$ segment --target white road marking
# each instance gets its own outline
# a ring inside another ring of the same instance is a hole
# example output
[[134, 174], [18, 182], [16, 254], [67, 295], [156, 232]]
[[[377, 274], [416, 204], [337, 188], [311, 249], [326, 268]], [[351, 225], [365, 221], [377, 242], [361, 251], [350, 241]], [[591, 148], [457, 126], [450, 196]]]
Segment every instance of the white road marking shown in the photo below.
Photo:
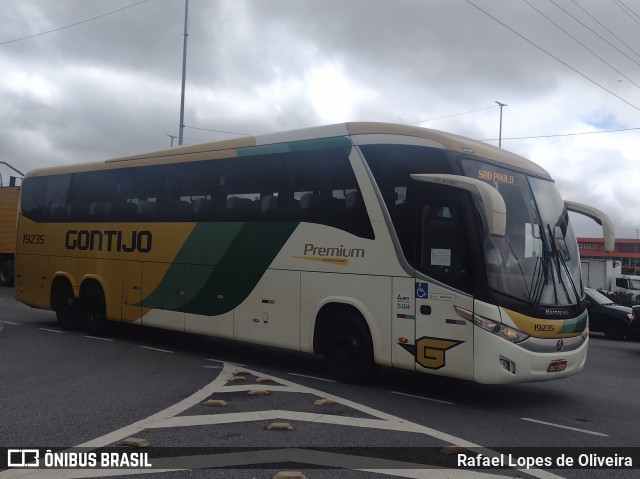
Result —
[[[470, 449], [489, 457], [496, 456], [497, 452], [449, 434], [401, 418], [322, 391], [297, 384], [282, 378], [271, 377], [278, 385], [271, 386], [270, 390], [313, 395], [333, 400], [334, 402], [366, 414], [368, 418], [355, 418], [328, 414], [326, 410], [320, 413], [308, 413], [278, 410], [196, 416], [180, 416], [187, 410], [215, 394], [252, 389], [256, 385], [227, 385], [238, 365], [224, 363], [223, 369], [213, 381], [187, 398], [151, 416], [75, 447], [94, 449], [104, 447], [128, 437], [144, 437], [144, 430], [174, 427], [182, 427], [257, 421], [269, 419], [293, 419], [300, 425], [305, 422], [372, 428], [421, 434], [438, 439], [444, 443]], [[0, 479], [34, 478], [43, 479], [64, 479], [142, 474], [199, 468], [217, 468], [261, 464], [286, 463], [295, 458], [295, 462], [308, 465], [312, 468], [334, 464], [342, 467], [351, 465], [352, 470], [419, 479], [433, 479], [445, 476], [454, 479], [503, 479], [507, 476], [487, 472], [429, 467], [405, 462], [294, 448], [270, 449], [265, 450], [247, 451], [225, 454], [208, 454], [196, 456], [153, 458], [154, 469], [35, 470], [17, 469], [0, 472]], [[518, 471], [542, 479], [561, 479], [557, 475], [538, 469]], [[246, 371], [256, 376], [262, 376], [256, 371]]]
[[429, 401], [439, 403], [450, 405], [454, 405], [454, 403], [448, 401], [440, 400], [432, 398], [421, 396], [404, 393], [395, 391], [388, 391], [392, 394], [393, 394], [410, 397]]
[[3, 320], [4, 321], [0, 321], [1, 322], [5, 324], [16, 325], [20, 324], [19, 323]]
[[579, 432], [587, 434], [605, 437], [609, 437], [609, 435], [607, 434], [597, 432], [578, 428], [562, 425], [554, 423], [537, 420], [536, 419], [526, 418], [523, 417], [522, 420], [536, 423], [550, 426]]
[[46, 328], [38, 328], [38, 329], [49, 332], [58, 333], [63, 333], [63, 331], [50, 329]]
[[110, 338], [99, 337], [88, 335], [87, 335], [84, 337], [91, 339], [99, 340], [104, 341], [108, 341], [113, 342], [114, 340]]
[[290, 375], [294, 376], [307, 378], [322, 381], [336, 383], [337, 381], [331, 379], [313, 376], [294, 373], [287, 373]]
[[155, 351], [167, 353], [173, 354], [174, 352], [175, 351], [165, 350], [163, 349], [146, 346], [139, 346], [142, 348]]

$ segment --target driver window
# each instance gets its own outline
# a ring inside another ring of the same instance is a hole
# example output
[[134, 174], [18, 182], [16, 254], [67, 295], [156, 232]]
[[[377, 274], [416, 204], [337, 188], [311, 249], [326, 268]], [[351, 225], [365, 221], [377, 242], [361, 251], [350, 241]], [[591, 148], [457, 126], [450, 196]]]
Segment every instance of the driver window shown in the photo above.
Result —
[[458, 289], [469, 291], [471, 282], [470, 259], [466, 245], [466, 235], [462, 212], [460, 206], [454, 202], [438, 201], [440, 202], [425, 205], [422, 210], [421, 217], [421, 236], [419, 256], [420, 269], [426, 274]]

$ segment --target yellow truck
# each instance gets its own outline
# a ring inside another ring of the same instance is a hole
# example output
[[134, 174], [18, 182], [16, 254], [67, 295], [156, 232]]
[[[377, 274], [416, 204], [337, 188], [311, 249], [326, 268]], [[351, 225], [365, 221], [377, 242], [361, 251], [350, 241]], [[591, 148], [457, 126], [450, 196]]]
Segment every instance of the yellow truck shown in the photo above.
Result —
[[5, 286], [9, 286], [13, 285], [14, 273], [14, 258], [16, 242], [16, 225], [18, 204], [20, 191], [20, 187], [15, 186], [0, 187], [0, 285]]

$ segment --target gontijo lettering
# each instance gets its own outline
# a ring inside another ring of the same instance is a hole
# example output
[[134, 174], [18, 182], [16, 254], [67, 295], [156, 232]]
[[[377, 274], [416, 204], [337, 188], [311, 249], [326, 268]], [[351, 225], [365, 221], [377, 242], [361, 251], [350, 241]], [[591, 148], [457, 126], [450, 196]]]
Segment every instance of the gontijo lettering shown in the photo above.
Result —
[[131, 231], [131, 233], [126, 235], [121, 230], [67, 230], [65, 238], [65, 247], [70, 250], [78, 249], [77, 250], [129, 252], [134, 252], [147, 253], [151, 250], [152, 244], [152, 233], [149, 231]]

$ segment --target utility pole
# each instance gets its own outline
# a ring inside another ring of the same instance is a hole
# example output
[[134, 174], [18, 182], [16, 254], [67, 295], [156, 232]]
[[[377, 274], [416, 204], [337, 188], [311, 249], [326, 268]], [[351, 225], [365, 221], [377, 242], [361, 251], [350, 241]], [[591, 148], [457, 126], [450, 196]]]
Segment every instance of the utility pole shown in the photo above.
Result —
[[188, 27], [188, 10], [189, 0], [185, 0], [185, 11], [184, 30], [183, 53], [182, 78], [181, 99], [180, 115], [179, 134], [179, 145], [183, 145], [184, 114], [185, 87], [186, 79], [186, 65], [187, 49]]
[[507, 104], [499, 102], [500, 101], [494, 101], [499, 105], [500, 109], [500, 116], [499, 135], [499, 147], [501, 148], [502, 128], [502, 111], [504, 106], [508, 106]]
[[178, 138], [174, 135], [167, 134], [171, 139], [171, 148], [173, 147], [173, 143], [175, 138]]

